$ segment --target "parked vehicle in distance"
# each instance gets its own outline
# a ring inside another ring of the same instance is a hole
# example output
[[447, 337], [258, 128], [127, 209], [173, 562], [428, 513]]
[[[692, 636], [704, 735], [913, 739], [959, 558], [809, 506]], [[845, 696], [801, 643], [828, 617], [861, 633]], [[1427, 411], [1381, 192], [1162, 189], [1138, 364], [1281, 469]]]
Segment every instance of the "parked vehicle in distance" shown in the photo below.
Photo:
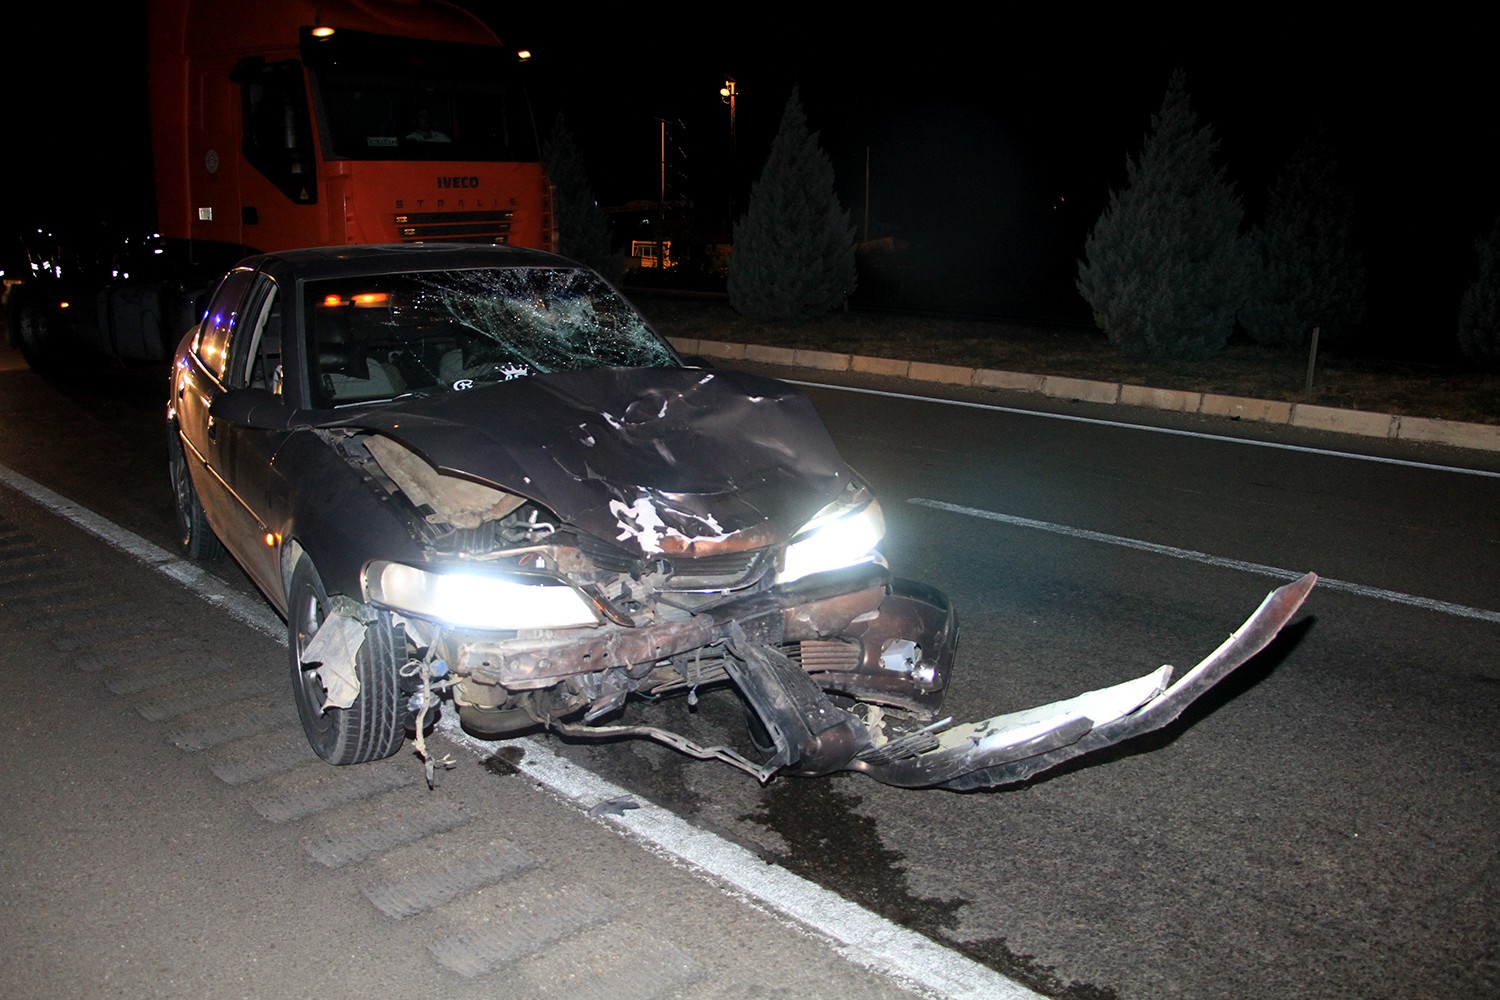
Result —
[[[288, 622], [291, 686], [309, 742], [325, 761], [347, 765], [392, 755], [411, 733], [425, 757], [424, 732], [446, 702], [469, 732], [497, 740], [540, 727], [580, 737], [648, 737], [695, 757], [724, 761], [759, 778], [856, 770], [893, 785], [963, 789], [1017, 781], [1066, 759], [1158, 727], [1269, 641], [1303, 602], [1314, 576], [1277, 589], [1238, 633], [1174, 686], [1168, 669], [1050, 706], [960, 726], [938, 716], [955, 658], [957, 619], [940, 590], [892, 575], [878, 549], [885, 524], [870, 486], [844, 463], [808, 399], [791, 385], [746, 374], [688, 368], [631, 305], [594, 273], [553, 254], [510, 248], [438, 244], [295, 250], [245, 259], [219, 282], [204, 319], [182, 342], [173, 364], [167, 421], [169, 462], [184, 550], [201, 559], [227, 548]], [[633, 697], [659, 698], [732, 683], [749, 709], [750, 746], [701, 745], [671, 730], [623, 721]]]

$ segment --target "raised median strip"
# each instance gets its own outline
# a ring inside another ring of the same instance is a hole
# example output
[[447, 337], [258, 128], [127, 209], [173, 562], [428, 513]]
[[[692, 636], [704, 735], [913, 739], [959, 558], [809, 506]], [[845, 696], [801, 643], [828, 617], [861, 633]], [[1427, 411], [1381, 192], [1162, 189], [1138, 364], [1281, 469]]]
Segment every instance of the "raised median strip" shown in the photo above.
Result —
[[979, 387], [1015, 391], [1040, 393], [1042, 389], [1046, 376], [1032, 373], [1023, 373], [989, 369], [975, 369], [974, 384]]
[[1398, 420], [1397, 435], [1400, 439], [1496, 451], [1500, 451], [1500, 425], [1477, 424], [1432, 418], [1400, 416]]
[[1122, 384], [1119, 388], [1119, 403], [1124, 405], [1139, 406], [1185, 413], [1196, 413], [1201, 412], [1203, 396], [1200, 392], [1156, 388], [1127, 384]]
[[1408, 416], [1212, 393], [1167, 389], [1070, 377], [987, 369], [805, 349], [797, 349], [686, 338], [668, 338], [681, 354], [716, 360], [744, 360], [781, 366], [899, 378], [949, 385], [1040, 394], [1053, 398], [1090, 403], [1126, 405], [1325, 431], [1500, 452], [1500, 426]]
[[909, 378], [914, 380], [965, 386], [974, 385], [975, 369], [952, 365], [912, 361], [909, 367]]
[[1288, 402], [1210, 393], [1205, 393], [1202, 398], [1200, 412], [1205, 415], [1226, 417], [1230, 419], [1283, 424], [1290, 423], [1293, 404]]
[[1041, 390], [1044, 395], [1054, 398], [1093, 403], [1114, 404], [1120, 401], [1120, 384], [1080, 378], [1048, 375], [1044, 377]]
[[853, 355], [850, 360], [850, 370], [854, 372], [904, 378], [909, 377], [910, 362], [905, 360]]
[[1294, 426], [1310, 429], [1359, 434], [1365, 436], [1394, 438], [1399, 425], [1399, 419], [1391, 415], [1299, 403], [1294, 405], [1290, 423]]

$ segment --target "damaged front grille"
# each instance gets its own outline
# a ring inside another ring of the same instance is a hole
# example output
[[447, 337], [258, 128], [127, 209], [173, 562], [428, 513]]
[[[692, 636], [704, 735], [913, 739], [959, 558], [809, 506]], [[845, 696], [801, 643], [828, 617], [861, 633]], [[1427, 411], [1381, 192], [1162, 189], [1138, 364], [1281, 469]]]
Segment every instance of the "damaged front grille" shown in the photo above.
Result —
[[774, 554], [772, 550], [761, 549], [703, 556], [695, 558], [675, 558], [668, 561], [668, 568], [662, 588], [666, 592], [693, 593], [718, 592], [741, 589], [754, 583], [771, 568]]
[[580, 532], [576, 539], [578, 550], [601, 571], [629, 575], [638, 579], [649, 575], [651, 585], [662, 593], [685, 594], [714, 594], [744, 589], [759, 581], [774, 565], [775, 549], [764, 549], [707, 554], [695, 557], [681, 556], [656, 556], [648, 563], [639, 554]]
[[644, 564], [639, 555], [630, 551], [583, 533], [578, 533], [576, 540], [578, 548], [588, 560], [601, 570], [609, 573], [628, 574], [639, 578], [644, 570]]

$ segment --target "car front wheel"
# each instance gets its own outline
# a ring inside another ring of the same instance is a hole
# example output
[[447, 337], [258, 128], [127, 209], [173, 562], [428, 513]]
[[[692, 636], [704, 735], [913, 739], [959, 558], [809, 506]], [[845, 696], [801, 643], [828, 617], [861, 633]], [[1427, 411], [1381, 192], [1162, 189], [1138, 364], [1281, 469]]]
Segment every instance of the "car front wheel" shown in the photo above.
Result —
[[366, 626], [364, 639], [355, 658], [355, 669], [360, 691], [348, 708], [326, 707], [327, 690], [316, 665], [303, 664], [302, 655], [329, 613], [331, 601], [310, 558], [300, 558], [292, 574], [288, 604], [289, 653], [293, 687], [299, 715], [309, 742], [319, 757], [334, 765], [362, 763], [391, 756], [401, 747], [405, 737], [399, 671], [405, 660], [405, 637], [384, 611]]

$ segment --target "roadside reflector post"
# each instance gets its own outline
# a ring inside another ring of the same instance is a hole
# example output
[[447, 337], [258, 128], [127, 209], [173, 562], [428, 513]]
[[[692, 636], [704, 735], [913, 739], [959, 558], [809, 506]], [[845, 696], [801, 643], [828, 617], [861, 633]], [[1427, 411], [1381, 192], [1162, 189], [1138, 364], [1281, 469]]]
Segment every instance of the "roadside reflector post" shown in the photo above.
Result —
[[1312, 330], [1305, 384], [1305, 396], [1308, 401], [1313, 400], [1314, 381], [1320, 328], [1316, 326]]

